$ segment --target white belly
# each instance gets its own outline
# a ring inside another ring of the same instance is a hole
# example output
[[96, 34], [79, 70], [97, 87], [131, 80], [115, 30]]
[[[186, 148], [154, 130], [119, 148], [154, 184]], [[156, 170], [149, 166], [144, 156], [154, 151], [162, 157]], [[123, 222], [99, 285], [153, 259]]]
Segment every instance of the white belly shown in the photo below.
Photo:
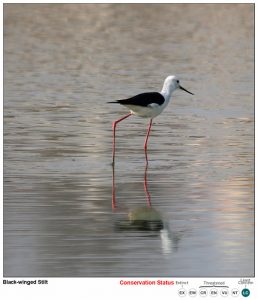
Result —
[[153, 118], [159, 115], [164, 109], [167, 106], [168, 102], [164, 102], [161, 106], [157, 104], [154, 104], [154, 103], [146, 107], [144, 106], [126, 105], [130, 110], [131, 110], [132, 114], [145, 118]]

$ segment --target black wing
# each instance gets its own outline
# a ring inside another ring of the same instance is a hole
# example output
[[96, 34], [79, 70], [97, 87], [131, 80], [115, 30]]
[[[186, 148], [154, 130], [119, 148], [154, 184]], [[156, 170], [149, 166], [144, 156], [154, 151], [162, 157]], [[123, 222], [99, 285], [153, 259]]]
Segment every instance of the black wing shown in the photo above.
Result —
[[165, 100], [163, 96], [160, 93], [156, 92], [149, 92], [147, 93], [142, 93], [127, 99], [119, 100], [114, 101], [116, 102], [109, 102], [112, 103], [118, 103], [124, 105], [130, 105], [141, 106], [145, 106], [145, 107], [152, 103], [158, 103], [156, 104], [161, 105], [163, 104]]

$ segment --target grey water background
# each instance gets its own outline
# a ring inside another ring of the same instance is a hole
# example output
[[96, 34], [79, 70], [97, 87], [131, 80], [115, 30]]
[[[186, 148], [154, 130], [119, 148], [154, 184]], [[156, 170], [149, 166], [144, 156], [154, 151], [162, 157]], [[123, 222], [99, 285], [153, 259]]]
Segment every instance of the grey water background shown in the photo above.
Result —
[[[4, 4], [4, 276], [11, 276], [194, 276], [254, 276], [254, 23], [254, 4], [58, 4]], [[151, 198], [151, 208], [148, 204], [144, 186], [145, 161], [143, 147], [148, 121], [134, 116], [119, 124], [117, 134], [117, 152], [115, 169], [116, 209], [112, 209], [112, 122], [126, 114], [127, 109], [105, 102], [132, 96], [137, 93], [160, 90], [166, 76], [177, 73], [183, 86], [196, 95], [192, 96], [177, 90], [165, 112], [155, 119], [149, 142], [149, 165], [146, 182]], [[161, 229], [145, 228], [152, 216], [162, 224]], [[141, 227], [133, 226], [137, 218], [145, 224]]]

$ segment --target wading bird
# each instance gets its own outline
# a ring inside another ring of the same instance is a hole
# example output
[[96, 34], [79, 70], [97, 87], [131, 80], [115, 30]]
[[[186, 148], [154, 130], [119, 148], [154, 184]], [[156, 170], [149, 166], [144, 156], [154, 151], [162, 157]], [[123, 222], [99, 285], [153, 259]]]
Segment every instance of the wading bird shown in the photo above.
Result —
[[117, 103], [125, 106], [130, 109], [130, 113], [119, 119], [114, 122], [113, 123], [113, 165], [115, 160], [115, 139], [116, 127], [118, 123], [132, 115], [136, 115], [145, 118], [150, 118], [150, 120], [145, 140], [144, 147], [146, 160], [148, 163], [147, 154], [147, 146], [151, 128], [152, 124], [152, 120], [162, 112], [168, 104], [171, 98], [172, 93], [177, 89], [180, 89], [188, 93], [193, 95], [193, 94], [181, 86], [179, 79], [175, 76], [170, 75], [166, 78], [161, 92], [152, 92], [142, 93], [127, 99], [112, 101], [107, 103]]

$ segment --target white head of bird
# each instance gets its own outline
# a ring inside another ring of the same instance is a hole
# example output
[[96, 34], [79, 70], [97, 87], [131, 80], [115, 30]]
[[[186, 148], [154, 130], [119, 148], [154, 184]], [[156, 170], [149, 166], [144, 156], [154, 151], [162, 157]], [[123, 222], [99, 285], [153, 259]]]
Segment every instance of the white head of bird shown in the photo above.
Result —
[[190, 92], [184, 88], [180, 85], [180, 81], [178, 77], [173, 75], [170, 75], [165, 79], [163, 87], [161, 91], [161, 93], [164, 97], [167, 102], [170, 99], [173, 92], [174, 91], [177, 89], [179, 89], [184, 90], [184, 91], [193, 95], [194, 94]]

